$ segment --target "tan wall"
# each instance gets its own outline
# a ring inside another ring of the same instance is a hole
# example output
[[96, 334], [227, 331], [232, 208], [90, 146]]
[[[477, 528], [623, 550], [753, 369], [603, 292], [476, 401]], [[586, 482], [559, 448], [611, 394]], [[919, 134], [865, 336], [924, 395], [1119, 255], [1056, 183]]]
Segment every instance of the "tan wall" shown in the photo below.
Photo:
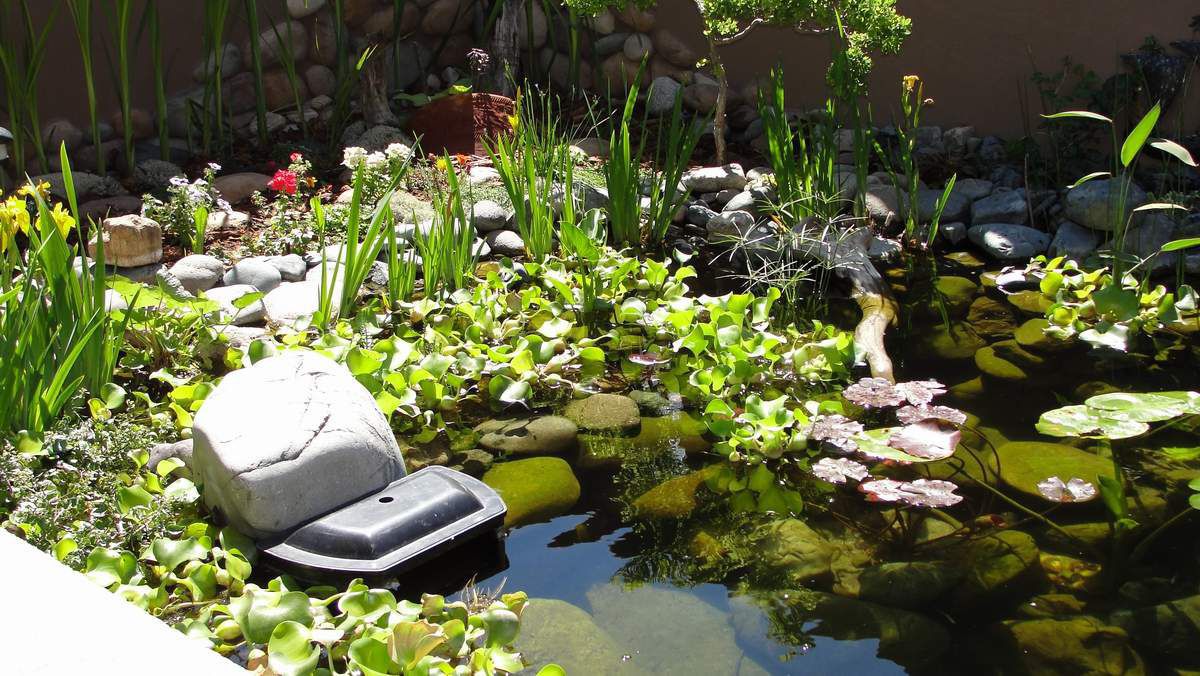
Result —
[[[913, 19], [913, 33], [898, 56], [878, 59], [870, 90], [877, 123], [887, 123], [898, 104], [900, 81], [905, 74], [918, 74], [926, 81], [925, 92], [937, 102], [926, 114], [927, 123], [948, 126], [971, 124], [981, 133], [1013, 137], [1023, 134], [1023, 115], [1018, 91], [1023, 87], [1030, 92], [1034, 115], [1040, 112], [1030, 79], [1035, 67], [1046, 72], [1057, 71], [1064, 55], [1096, 71], [1102, 79], [1120, 70], [1119, 54], [1137, 49], [1147, 35], [1155, 35], [1163, 44], [1190, 37], [1189, 20], [1200, 12], [1200, 2], [1187, 0], [898, 0], [899, 11]], [[724, 50], [733, 82], [747, 81], [777, 62], [783, 62], [788, 80], [790, 99], [796, 107], [818, 106], [824, 98], [824, 71], [829, 59], [826, 40], [775, 29], [763, 29]], [[664, 0], [657, 13], [679, 22], [678, 35], [698, 35], [700, 21], [693, 0]], [[1200, 95], [1193, 86], [1186, 105], [1176, 104], [1176, 110], [1184, 112], [1185, 129], [1195, 132], [1200, 125]], [[697, 37], [689, 42], [700, 48], [704, 41]]]
[[[1106, 77], [1119, 70], [1118, 54], [1136, 48], [1148, 34], [1166, 42], [1187, 37], [1189, 19], [1200, 11], [1197, 0], [964, 0], [899, 0], [900, 11], [913, 18], [915, 31], [898, 56], [879, 59], [872, 83], [876, 122], [889, 122], [902, 75], [918, 73], [926, 80], [926, 93], [937, 101], [925, 116], [928, 123], [946, 125], [973, 124], [979, 132], [1015, 136], [1023, 132], [1023, 113], [1018, 92], [1023, 87], [1033, 94], [1029, 78], [1035, 66], [1045, 71], [1055, 71], [1065, 55]], [[783, 62], [788, 76], [790, 101], [797, 107], [817, 106], [822, 101], [828, 46], [824, 39], [800, 36], [783, 30], [761, 29], [748, 39], [724, 49], [733, 82], [746, 82], [777, 62]], [[86, 120], [86, 102], [77, 44], [68, 16], [60, 12], [43, 75], [42, 120], [65, 114], [82, 125]], [[159, 0], [172, 92], [191, 85], [191, 72], [199, 57], [201, 36], [201, 0]], [[699, 48], [703, 43], [699, 33], [700, 22], [693, 0], [664, 0], [658, 7], [659, 22], [669, 19], [676, 33]], [[148, 38], [143, 38], [133, 59], [136, 104], [152, 108], [153, 80]], [[105, 84], [108, 71], [102, 46], [93, 50], [104, 117], [116, 107], [115, 88]], [[1178, 105], [1189, 131], [1200, 127], [1200, 95], [1194, 86], [1185, 105]], [[263, 24], [285, 15], [283, 0], [259, 0]], [[231, 19], [230, 33], [240, 36], [245, 32], [241, 17]], [[98, 10], [95, 34], [108, 35]], [[43, 15], [50, 0], [31, 0]], [[1031, 114], [1039, 113], [1035, 96]], [[231, 3], [240, 15], [241, 2]], [[4, 29], [11, 39], [12, 23]]]

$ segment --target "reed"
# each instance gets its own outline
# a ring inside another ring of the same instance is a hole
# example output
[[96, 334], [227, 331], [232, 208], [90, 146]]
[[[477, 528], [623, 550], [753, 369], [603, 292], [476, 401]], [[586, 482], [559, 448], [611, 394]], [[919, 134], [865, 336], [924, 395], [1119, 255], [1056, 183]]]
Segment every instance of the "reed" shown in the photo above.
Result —
[[252, 72], [254, 76], [257, 131], [259, 145], [265, 147], [269, 140], [267, 131], [265, 91], [263, 85], [263, 67], [259, 39], [261, 32], [258, 14], [258, 7], [257, 0], [244, 0], [244, 7], [247, 23], [247, 28], [251, 38], [249, 42]]
[[66, 0], [66, 5], [71, 16], [80, 50], [87, 97], [91, 136], [95, 148], [97, 173], [103, 176], [106, 172], [106, 158], [101, 148], [100, 139], [98, 110], [94, 66], [92, 55], [93, 36], [92, 31], [92, 0]]
[[115, 33], [117, 62], [117, 75], [119, 103], [121, 111], [125, 166], [126, 172], [132, 174], [136, 161], [134, 145], [134, 131], [132, 121], [132, 87], [130, 69], [130, 44], [132, 0], [113, 0], [110, 9], [111, 25]]

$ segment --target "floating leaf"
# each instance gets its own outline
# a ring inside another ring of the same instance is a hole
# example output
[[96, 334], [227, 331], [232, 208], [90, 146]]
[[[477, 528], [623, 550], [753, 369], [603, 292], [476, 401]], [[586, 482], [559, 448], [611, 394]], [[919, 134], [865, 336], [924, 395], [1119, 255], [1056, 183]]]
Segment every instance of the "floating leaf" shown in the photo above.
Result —
[[208, 547], [202, 544], [195, 538], [188, 538], [181, 540], [174, 540], [167, 538], [158, 538], [151, 545], [150, 550], [158, 564], [166, 568], [168, 572], [174, 571], [180, 564], [189, 561], [206, 559], [208, 554]]
[[888, 444], [911, 455], [930, 460], [940, 460], [951, 456], [961, 438], [961, 431], [955, 426], [936, 420], [926, 420], [903, 427], [889, 439]]
[[1037, 431], [1048, 436], [1067, 437], [1084, 437], [1118, 439], [1134, 437], [1146, 432], [1149, 428], [1146, 423], [1128, 419], [1119, 413], [1102, 411], [1085, 405], [1074, 405], [1052, 410], [1042, 414], [1036, 426]]
[[811, 471], [817, 477], [830, 483], [839, 484], [844, 483], [849, 479], [860, 481], [868, 476], [868, 467], [847, 458], [823, 458], [812, 466]]
[[89, 579], [103, 587], [110, 587], [115, 584], [123, 584], [130, 581], [137, 569], [137, 561], [131, 552], [97, 547], [88, 555], [85, 566], [85, 574]]
[[939, 508], [953, 506], [962, 500], [962, 497], [952, 492], [957, 489], [957, 485], [949, 481], [920, 479], [909, 482], [905, 482], [886, 479], [879, 479], [859, 484], [859, 490], [867, 494], [870, 501], [897, 502], [913, 506]]
[[1066, 482], [1054, 475], [1038, 483], [1037, 487], [1040, 494], [1048, 500], [1055, 502], [1066, 503], [1084, 502], [1089, 501], [1097, 497], [1098, 493], [1096, 486], [1089, 482], [1079, 478], [1073, 478]]
[[1093, 396], [1085, 401], [1085, 405], [1094, 409], [1118, 413], [1123, 419], [1147, 423], [1164, 421], [1183, 415], [1188, 409], [1187, 403], [1180, 399], [1153, 393], [1133, 393], [1115, 392]]
[[664, 358], [655, 353], [647, 352], [639, 352], [628, 355], [628, 360], [636, 365], [644, 367], [651, 368], [670, 364], [670, 359]]
[[905, 424], [917, 423], [926, 420], [940, 420], [957, 425], [962, 425], [966, 423], [967, 418], [966, 414], [955, 408], [944, 406], [931, 406], [927, 405], [917, 406], [907, 405], [897, 410], [896, 414], [899, 421]]
[[929, 404], [934, 397], [946, 392], [945, 385], [935, 380], [926, 380], [897, 383], [894, 387], [910, 404], [919, 406]]
[[870, 408], [879, 408], [899, 405], [907, 398], [894, 384], [883, 378], [866, 377], [846, 388], [843, 395], [849, 402]]
[[932, 459], [912, 455], [889, 445], [890, 439], [901, 430], [899, 426], [869, 430], [854, 436], [853, 440], [858, 446], [857, 452], [869, 458], [879, 460], [888, 460], [903, 463], [919, 463], [928, 462]]
[[268, 642], [268, 662], [271, 671], [279, 676], [298, 676], [312, 673], [316, 666], [321, 655], [320, 647], [312, 643], [310, 630], [302, 624], [292, 621], [285, 621], [276, 626]]
[[850, 453], [857, 450], [857, 445], [851, 438], [864, 431], [863, 424], [840, 415], [832, 415], [819, 415], [813, 418], [812, 425], [808, 435], [811, 439], [828, 443], [846, 453]]
[[273, 631], [281, 622], [290, 621], [298, 622], [306, 626], [311, 626], [313, 619], [309, 598], [305, 593], [297, 591], [280, 592], [276, 591], [266, 591], [248, 585], [246, 592], [228, 602], [230, 613], [237, 622], [247, 640], [253, 643], [263, 644], [269, 641]]

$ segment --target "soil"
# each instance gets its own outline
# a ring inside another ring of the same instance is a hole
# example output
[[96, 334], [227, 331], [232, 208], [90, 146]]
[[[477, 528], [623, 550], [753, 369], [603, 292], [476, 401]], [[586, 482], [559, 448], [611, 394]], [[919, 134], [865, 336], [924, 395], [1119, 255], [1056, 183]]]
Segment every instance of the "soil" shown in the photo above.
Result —
[[408, 120], [408, 131], [420, 139], [421, 147], [425, 154], [484, 155], [487, 151], [483, 141], [502, 133], [512, 132], [509, 117], [514, 114], [515, 107], [511, 99], [499, 95], [477, 93], [453, 95], [435, 100], [419, 109]]

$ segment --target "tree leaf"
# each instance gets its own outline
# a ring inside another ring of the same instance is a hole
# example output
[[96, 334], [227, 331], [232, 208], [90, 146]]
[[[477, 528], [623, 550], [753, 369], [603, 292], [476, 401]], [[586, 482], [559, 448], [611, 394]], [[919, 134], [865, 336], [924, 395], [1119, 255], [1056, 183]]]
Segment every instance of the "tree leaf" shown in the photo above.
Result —
[[1122, 145], [1121, 154], [1121, 162], [1124, 167], [1129, 167], [1140, 152], [1156, 126], [1161, 114], [1161, 104], [1155, 104], [1129, 134]]

